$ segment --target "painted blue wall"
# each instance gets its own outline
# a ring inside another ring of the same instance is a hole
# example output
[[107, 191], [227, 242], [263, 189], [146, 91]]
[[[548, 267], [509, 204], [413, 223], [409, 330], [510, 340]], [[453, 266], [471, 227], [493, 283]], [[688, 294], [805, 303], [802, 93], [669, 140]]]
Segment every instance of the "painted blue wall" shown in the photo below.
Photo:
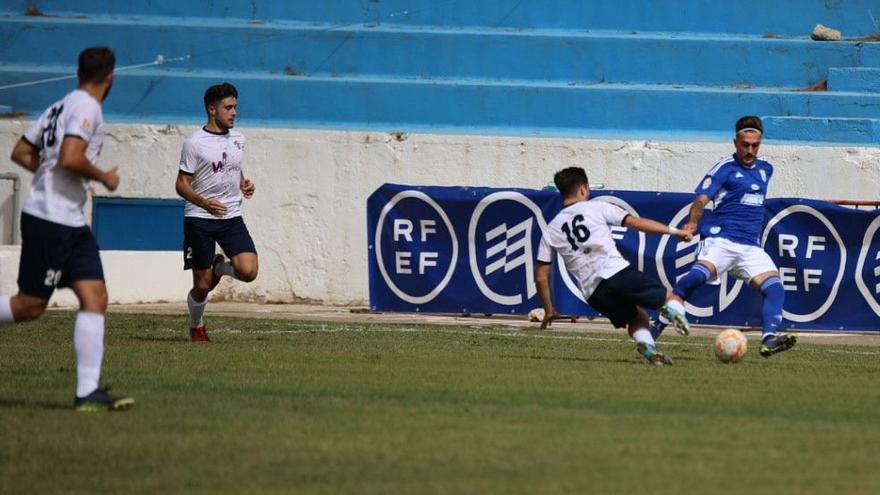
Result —
[[[775, 118], [777, 133], [769, 138], [814, 140], [814, 135], [797, 129], [841, 119], [832, 136], [838, 141], [879, 145], [880, 95], [877, 91], [875, 70], [880, 69], [880, 42], [813, 42], [806, 36], [817, 21], [839, 28], [849, 37], [877, 32], [878, 0], [679, 1], [485, 0], [394, 0], [256, 1], [216, 0], [210, 2], [85, 0], [33, 0], [0, 2], [0, 86], [75, 72], [76, 53], [88, 45], [105, 44], [116, 48], [119, 66], [149, 62], [159, 55], [190, 58], [156, 67], [120, 72], [104, 111], [112, 121], [201, 122], [201, 96], [206, 86], [226, 79], [240, 87], [242, 120], [253, 125], [518, 134], [679, 134], [686, 140], [698, 134], [726, 136], [735, 117], [751, 113]], [[75, 84], [66, 82], [0, 90], [0, 104], [36, 114]], [[827, 79], [829, 92], [795, 91]], [[857, 126], [842, 119], [869, 119]], [[786, 118], [817, 118], [785, 123]]]

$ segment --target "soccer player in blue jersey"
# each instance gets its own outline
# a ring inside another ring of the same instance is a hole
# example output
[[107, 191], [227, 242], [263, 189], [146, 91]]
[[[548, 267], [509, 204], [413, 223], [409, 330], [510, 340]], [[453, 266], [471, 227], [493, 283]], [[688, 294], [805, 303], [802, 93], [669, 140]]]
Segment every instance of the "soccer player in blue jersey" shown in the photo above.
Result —
[[[726, 272], [745, 281], [762, 295], [763, 337], [759, 353], [764, 357], [792, 348], [797, 340], [795, 335], [778, 332], [783, 313], [784, 291], [776, 265], [760, 246], [760, 236], [764, 222], [764, 202], [768, 185], [773, 173], [772, 164], [757, 157], [762, 138], [763, 128], [761, 118], [754, 116], [745, 116], [736, 121], [734, 142], [736, 153], [718, 162], [707, 174], [695, 191], [697, 196], [691, 207], [688, 220], [682, 229], [696, 234], [699, 222], [699, 232], [703, 239], [698, 249], [697, 260], [686, 275], [677, 282], [673, 290], [674, 298], [667, 304], [677, 311], [684, 313], [684, 301], [699, 287]], [[650, 328], [656, 339], [668, 323], [662, 317]], [[714, 201], [714, 210], [704, 215], [704, 210], [709, 201]]]

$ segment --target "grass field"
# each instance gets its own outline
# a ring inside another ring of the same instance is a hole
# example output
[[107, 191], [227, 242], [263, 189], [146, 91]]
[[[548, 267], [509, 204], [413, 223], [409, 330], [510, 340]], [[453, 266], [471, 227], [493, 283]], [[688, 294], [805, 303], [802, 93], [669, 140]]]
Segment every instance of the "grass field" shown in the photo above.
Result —
[[0, 493], [749, 493], [753, 494], [838, 493], [880, 493], [877, 447], [880, 443], [880, 370], [877, 348], [804, 345], [766, 361], [752, 349], [742, 364], [727, 366], [716, 362], [706, 338], [668, 338], [666, 349], [677, 365], [666, 368], [649, 367], [622, 336], [440, 327], [319, 324], [214, 317], [210, 321], [214, 343], [194, 346], [185, 340], [183, 317], [110, 315], [103, 378], [137, 399], [136, 408], [124, 413], [81, 414], [70, 410], [75, 376], [71, 337], [73, 313], [52, 312], [36, 323], [0, 329]]

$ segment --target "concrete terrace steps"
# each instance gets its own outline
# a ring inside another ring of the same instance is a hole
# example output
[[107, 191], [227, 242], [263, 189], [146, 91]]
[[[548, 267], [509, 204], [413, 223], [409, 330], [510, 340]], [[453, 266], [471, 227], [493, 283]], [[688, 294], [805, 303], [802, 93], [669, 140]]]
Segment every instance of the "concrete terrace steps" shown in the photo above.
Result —
[[880, 68], [870, 67], [837, 67], [829, 69], [828, 80], [828, 86], [830, 90], [837, 91], [868, 92], [869, 93], [880, 93]]
[[[201, 92], [208, 85], [227, 78], [241, 90], [240, 111], [242, 125], [279, 125], [407, 130], [412, 127], [443, 130], [464, 129], [490, 133], [501, 127], [515, 134], [557, 133], [582, 135], [609, 130], [623, 131], [664, 132], [674, 129], [681, 132], [716, 132], [727, 137], [730, 123], [743, 113], [867, 119], [880, 115], [880, 96], [860, 93], [813, 93], [764, 90], [744, 90], [683, 86], [604, 84], [578, 85], [530, 82], [442, 81], [422, 81], [372, 77], [341, 78], [321, 77], [300, 77], [244, 73], [235, 78], [223, 71], [193, 71], [188, 74], [158, 69], [119, 72], [114, 92], [104, 106], [110, 120], [134, 120], [161, 123], [185, 121], [202, 115]], [[72, 84], [70, 80], [46, 85], [20, 88], [9, 102], [17, 109], [37, 113]], [[68, 74], [73, 68], [3, 66], [2, 79], [10, 83]], [[703, 108], [705, 112], [684, 111], [690, 108]]]
[[301, 0], [269, 1], [213, 0], [209, 2], [188, 2], [177, 0], [131, 1], [127, 0], [13, 0], [5, 2], [0, 9], [14, 15], [21, 15], [28, 11], [48, 15], [82, 16], [111, 15], [123, 18], [150, 16], [185, 18], [226, 18], [262, 21], [289, 20], [336, 24], [379, 24], [574, 29], [598, 29], [635, 31], [735, 33], [759, 35], [806, 36], [816, 23], [820, 23], [843, 30], [845, 37], [866, 36], [880, 31], [876, 24], [880, 19], [880, 7], [875, 0], [737, 0], [733, 3], [703, 0], [480, 0]]
[[828, 118], [793, 116], [766, 116], [763, 118], [765, 135], [778, 139], [800, 141], [827, 143], [842, 143], [872, 145], [880, 145], [880, 118]]
[[[187, 20], [150, 17], [137, 20], [121, 20], [104, 17], [65, 19], [41, 17], [0, 17], [0, 37], [6, 41], [0, 48], [0, 60], [9, 63], [54, 63], [75, 58], [80, 48], [95, 44], [127, 47], [120, 51], [120, 65], [150, 61], [160, 53], [168, 57], [188, 54], [191, 58], [170, 67], [183, 70], [221, 68], [232, 71], [258, 71], [321, 76], [383, 75], [392, 77], [433, 79], [472, 78], [507, 80], [514, 79], [575, 82], [609, 82], [768, 86], [799, 89], [826, 79], [829, 67], [880, 67], [880, 43], [824, 43], [803, 39], [767, 39], [751, 36], [708, 35], [540, 30], [510, 30], [494, 28], [355, 27], [338, 29], [293, 22], [255, 25], [241, 20]], [[45, 43], [46, 38], [75, 39], [78, 43]], [[224, 43], [218, 48], [217, 37], [222, 30]], [[35, 51], [31, 47], [41, 45], [45, 48]]]

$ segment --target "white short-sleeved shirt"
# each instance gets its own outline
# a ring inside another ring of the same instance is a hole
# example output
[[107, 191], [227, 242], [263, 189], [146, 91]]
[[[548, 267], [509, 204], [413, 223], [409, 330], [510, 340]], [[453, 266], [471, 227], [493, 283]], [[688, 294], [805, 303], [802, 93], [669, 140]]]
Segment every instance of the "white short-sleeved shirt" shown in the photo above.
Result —
[[83, 209], [86, 200], [90, 179], [57, 166], [62, 142], [65, 137], [82, 138], [87, 144], [85, 156], [92, 164], [96, 163], [103, 145], [103, 116], [100, 103], [84, 90], [76, 89], [48, 108], [26, 132], [23, 137], [40, 151], [40, 164], [35, 173], [30, 191], [22, 209], [26, 213], [45, 220], [72, 227], [78, 227], [86, 225]]
[[[240, 206], [242, 199], [240, 188], [242, 173], [241, 168], [245, 139], [241, 133], [233, 129], [223, 134], [212, 133], [203, 128], [193, 134], [184, 142], [179, 167], [180, 172], [192, 175], [192, 186], [195, 192], [206, 199], [217, 199], [225, 204], [228, 213], [222, 218], [227, 219], [241, 216]], [[184, 216], [190, 217], [218, 219], [206, 210], [194, 204], [186, 202]]]
[[582, 201], [565, 206], [547, 226], [540, 243], [537, 258], [539, 262], [552, 263], [555, 253], [560, 254], [566, 269], [574, 275], [578, 282], [585, 299], [589, 299], [593, 292], [602, 280], [607, 279], [630, 265], [617, 250], [609, 226], [621, 226], [629, 214], [617, 206], [601, 201]]

